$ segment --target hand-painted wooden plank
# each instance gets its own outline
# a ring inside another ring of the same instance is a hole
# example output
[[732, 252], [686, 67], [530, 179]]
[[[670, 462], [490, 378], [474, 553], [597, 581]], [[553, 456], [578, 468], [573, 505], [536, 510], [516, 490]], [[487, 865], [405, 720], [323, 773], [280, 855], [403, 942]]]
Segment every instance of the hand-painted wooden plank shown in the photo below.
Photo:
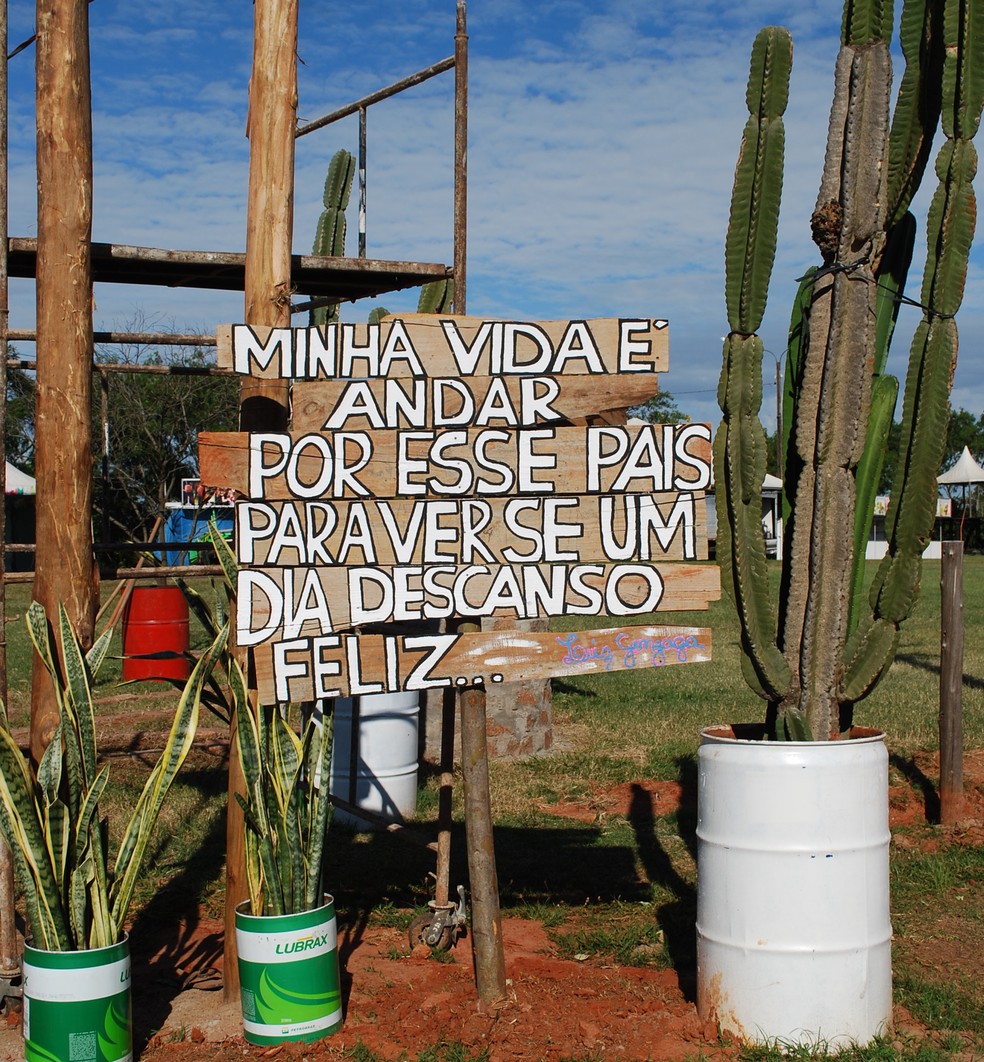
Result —
[[266, 643], [254, 651], [260, 699], [265, 703], [299, 701], [328, 697], [471, 685], [488, 687], [496, 684], [627, 670], [658, 669], [672, 665], [704, 662], [711, 659], [711, 629], [690, 627], [636, 626], [565, 632], [523, 632], [514, 630], [463, 634], [430, 633], [370, 635], [347, 633]]
[[210, 486], [232, 488], [254, 500], [489, 496], [685, 491], [699, 491], [709, 488], [711, 427], [707, 424], [686, 423], [674, 425], [547, 427], [517, 430], [504, 428], [400, 431], [342, 431], [331, 433], [200, 433], [199, 438], [200, 477]]
[[533, 563], [702, 560], [707, 558], [706, 500], [702, 494], [680, 493], [569, 496], [555, 494], [545, 498], [379, 499], [334, 502], [320, 501], [240, 502], [236, 508], [236, 548], [240, 564], [253, 567], [422, 564]]
[[657, 393], [656, 378], [650, 374], [630, 373], [604, 376], [448, 377], [358, 380], [297, 381], [291, 390], [291, 423], [294, 431], [443, 427], [523, 427], [563, 420], [573, 421], [644, 403]]
[[217, 365], [247, 375], [299, 379], [350, 379], [401, 376], [436, 376], [658, 373], [668, 368], [668, 322], [646, 318], [621, 318], [544, 322], [520, 322], [430, 314], [411, 314], [388, 317], [376, 325], [341, 323], [334, 325], [275, 329], [253, 325], [223, 325], [217, 331]]
[[657, 567], [647, 564], [483, 565], [424, 564], [383, 567], [240, 569], [237, 592], [237, 636], [240, 646], [254, 646], [268, 641], [323, 634], [367, 624], [497, 616], [514, 620], [563, 615], [639, 615], [653, 612], [703, 609], [720, 595], [720, 577], [717, 565], [672, 563]]

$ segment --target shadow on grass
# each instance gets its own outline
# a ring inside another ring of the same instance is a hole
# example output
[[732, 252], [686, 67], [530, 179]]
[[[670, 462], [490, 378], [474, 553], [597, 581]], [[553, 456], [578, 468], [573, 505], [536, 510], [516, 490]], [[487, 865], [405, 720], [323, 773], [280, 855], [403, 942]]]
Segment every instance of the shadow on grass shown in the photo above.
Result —
[[940, 798], [935, 784], [910, 757], [896, 754], [890, 754], [889, 761], [907, 780], [913, 788], [922, 794], [925, 815], [927, 823], [934, 824], [939, 824], [941, 820]]
[[[215, 816], [195, 847], [182, 859], [181, 868], [139, 911], [130, 930], [132, 962], [142, 972], [133, 979], [134, 1047], [141, 1050], [153, 1034], [164, 1025], [173, 1001], [189, 983], [189, 977], [195, 975], [203, 979], [199, 985], [221, 989], [221, 978], [207, 974], [222, 967], [223, 939], [220, 932], [201, 933], [199, 918], [200, 907], [208, 889], [221, 876], [225, 861], [226, 821], [224, 813]], [[206, 807], [225, 796], [225, 772], [210, 769], [184, 771], [182, 782], [200, 789], [200, 807]], [[160, 858], [166, 841], [158, 837], [156, 848], [147, 857], [148, 866]]]
[[[545, 824], [534, 827], [495, 826], [494, 844], [502, 914], [531, 906], [564, 906], [574, 911], [586, 905], [622, 902], [651, 902], [654, 886], [669, 890], [674, 897], [656, 910], [668, 953], [686, 998], [693, 1000], [696, 985], [694, 924], [696, 911], [696, 889], [680, 875], [658, 837], [652, 796], [641, 786], [635, 786], [628, 816], [634, 835], [634, 844], [612, 844], [597, 825]], [[409, 924], [414, 913], [433, 898], [434, 853], [387, 832], [355, 834], [334, 828], [329, 839], [328, 878], [336, 903], [340, 927], [339, 954], [344, 972], [347, 959], [362, 941], [374, 912], [391, 911], [395, 924]], [[683, 795], [677, 818], [680, 833], [690, 852], [695, 852], [696, 800], [696, 762], [692, 756], [677, 760]], [[453, 898], [457, 885], [469, 883], [464, 825], [456, 822], [452, 832], [450, 893]], [[418, 832], [435, 831], [433, 824], [413, 824]], [[645, 868], [645, 881], [638, 874], [638, 861]], [[347, 999], [348, 985], [343, 983], [343, 994]]]
[[[641, 785], [633, 784], [628, 818], [635, 834], [639, 857], [651, 884], [671, 890], [674, 898], [658, 907], [658, 918], [663, 929], [665, 945], [685, 997], [692, 1002], [696, 999], [696, 943], [695, 930], [697, 895], [695, 886], [680, 875], [658, 837], [652, 795]], [[681, 798], [677, 818], [679, 835], [696, 860], [696, 760], [691, 756], [676, 759], [681, 790]]]
[[[896, 657], [897, 661], [905, 663], [914, 668], [928, 672], [939, 676], [940, 670], [939, 655], [908, 653], [899, 653]], [[964, 673], [962, 683], [966, 689], [980, 690], [984, 689], [984, 679]]]

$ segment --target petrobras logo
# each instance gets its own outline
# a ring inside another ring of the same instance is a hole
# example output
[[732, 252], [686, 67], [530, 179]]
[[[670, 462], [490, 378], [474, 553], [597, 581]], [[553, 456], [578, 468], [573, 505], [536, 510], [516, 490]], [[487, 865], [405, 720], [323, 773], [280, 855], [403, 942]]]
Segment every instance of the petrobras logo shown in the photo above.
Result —
[[298, 955], [310, 951], [317, 951], [328, 947], [331, 934], [326, 933], [319, 935], [312, 934], [276, 944], [275, 951], [276, 955]]

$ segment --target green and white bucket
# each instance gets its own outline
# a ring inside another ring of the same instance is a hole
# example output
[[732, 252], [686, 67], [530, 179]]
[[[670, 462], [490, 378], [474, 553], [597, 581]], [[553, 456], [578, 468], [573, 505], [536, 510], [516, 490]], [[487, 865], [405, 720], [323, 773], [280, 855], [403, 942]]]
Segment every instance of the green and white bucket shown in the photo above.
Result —
[[326, 896], [324, 905], [314, 910], [285, 915], [253, 915], [248, 912], [249, 902], [245, 902], [236, 909], [236, 936], [245, 1040], [255, 1045], [273, 1045], [289, 1041], [315, 1041], [335, 1032], [342, 1024], [342, 1013], [335, 914], [332, 897]]
[[23, 958], [23, 1029], [26, 1062], [131, 1062], [133, 1055], [130, 986], [130, 960], [128, 939], [100, 949], [72, 951], [43, 951], [26, 945]]

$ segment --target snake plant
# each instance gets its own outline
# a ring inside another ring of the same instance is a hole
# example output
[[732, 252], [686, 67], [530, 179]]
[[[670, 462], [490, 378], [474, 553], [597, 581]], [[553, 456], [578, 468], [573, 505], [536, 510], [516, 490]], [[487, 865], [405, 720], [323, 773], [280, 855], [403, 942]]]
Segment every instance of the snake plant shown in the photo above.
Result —
[[85, 655], [63, 608], [59, 607], [58, 654], [43, 606], [34, 601], [26, 614], [30, 637], [53, 683], [61, 720], [35, 771], [10, 734], [5, 711], [0, 703], [0, 829], [12, 853], [19, 888], [24, 897], [34, 947], [44, 950], [80, 950], [104, 947], [120, 941], [133, 893], [162, 804], [195, 739], [201, 690], [229, 635], [226, 626], [197, 662], [181, 694], [164, 751], [147, 780], [120, 841], [115, 860], [110, 863], [107, 821], [99, 816], [99, 802], [108, 782], [108, 766], [98, 766], [92, 694], [92, 681], [106, 654], [112, 631], [105, 632]]
[[[750, 686], [768, 702], [767, 727], [777, 737], [837, 737], [852, 726], [854, 704], [870, 692], [895, 658], [900, 629], [918, 598], [922, 551], [931, 535], [957, 344], [955, 316], [961, 302], [977, 213], [972, 182], [977, 166], [973, 142], [984, 101], [984, 0], [905, 0], [898, 29], [905, 68], [891, 121], [893, 5], [891, 0], [845, 0], [824, 169], [811, 229], [822, 261], [803, 276], [791, 317], [783, 411], [785, 541], [778, 608], [770, 595], [759, 495], [765, 471], [764, 432], [760, 420], [763, 343], [757, 334], [766, 304], [775, 251], [783, 172], [784, 118], [792, 58], [792, 39], [782, 27], [767, 27], [754, 41], [747, 95], [749, 113], [734, 181], [726, 253], [726, 297], [729, 322], [719, 394], [723, 419], [714, 441], [719, 520], [717, 548], [723, 576], [741, 620], [744, 674]], [[903, 399], [901, 450], [886, 527], [888, 552], [867, 595], [863, 591], [863, 554], [898, 385], [884, 370], [901, 302], [914, 301], [923, 314], [912, 341]], [[937, 126], [943, 135], [935, 166], [938, 185], [924, 220], [927, 254], [918, 301], [903, 295], [917, 225], [909, 207], [926, 171]]]
[[[236, 737], [246, 794], [234, 794], [244, 814], [245, 827], [246, 875], [251, 911], [256, 914], [288, 914], [318, 908], [324, 901], [323, 868], [326, 836], [333, 814], [329, 791], [334, 716], [327, 710], [320, 719], [314, 711], [294, 712], [290, 706], [260, 705], [249, 694], [242, 666], [232, 651], [223, 654], [236, 724]], [[213, 522], [209, 532], [225, 577], [226, 594], [231, 604], [235, 591], [238, 566], [234, 553]], [[298, 728], [291, 724], [295, 713], [302, 721]]]

